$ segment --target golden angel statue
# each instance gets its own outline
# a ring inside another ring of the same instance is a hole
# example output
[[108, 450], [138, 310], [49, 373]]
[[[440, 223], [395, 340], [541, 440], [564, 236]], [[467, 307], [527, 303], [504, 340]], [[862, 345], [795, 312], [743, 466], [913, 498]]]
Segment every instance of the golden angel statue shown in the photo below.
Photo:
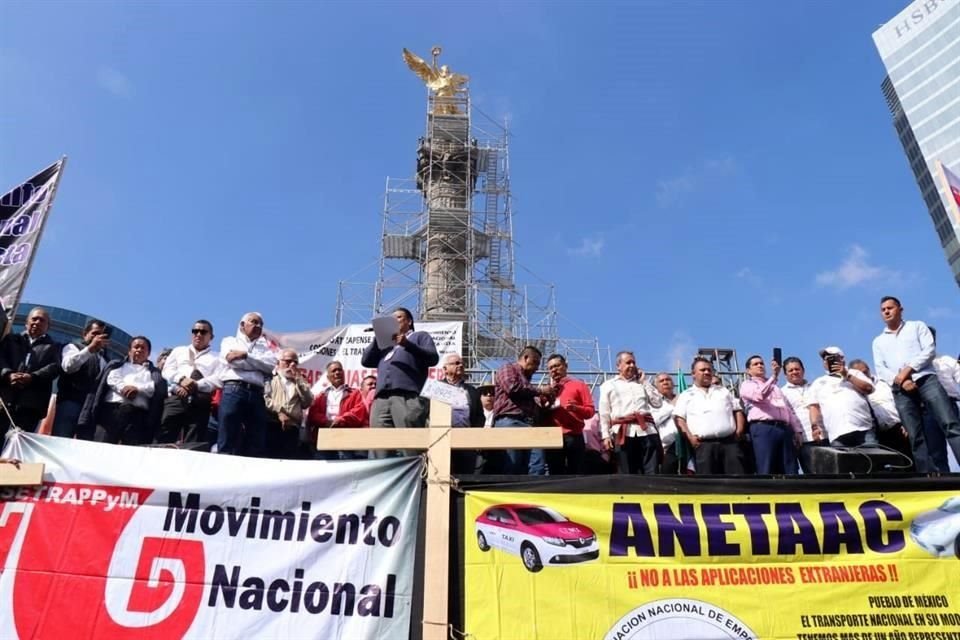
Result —
[[[465, 85], [469, 80], [468, 76], [451, 72], [446, 65], [437, 66], [437, 60], [442, 50], [438, 47], [434, 47], [431, 51], [433, 58], [432, 66], [423, 59], [404, 47], [403, 52], [404, 60], [410, 69], [423, 80], [427, 87], [439, 98], [453, 98], [458, 93], [466, 91]], [[450, 100], [446, 105], [442, 99], [435, 110], [439, 113], [459, 113], [456, 107]]]

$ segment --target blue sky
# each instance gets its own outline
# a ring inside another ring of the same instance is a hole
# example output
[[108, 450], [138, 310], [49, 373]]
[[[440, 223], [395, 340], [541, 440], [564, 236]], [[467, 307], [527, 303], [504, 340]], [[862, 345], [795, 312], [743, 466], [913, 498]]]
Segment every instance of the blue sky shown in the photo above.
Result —
[[194, 318], [209, 317], [221, 338], [232, 333], [243, 311], [261, 309], [270, 327], [284, 332], [332, 325], [338, 284], [377, 260], [385, 176], [410, 176], [424, 120], [424, 90], [399, 57], [404, 45], [425, 56], [432, 44], [444, 45], [443, 62], [470, 76], [474, 103], [493, 117], [509, 117], [518, 262], [556, 285], [561, 332], [576, 337], [595, 335], [614, 349], [632, 348], [649, 370], [685, 364], [696, 346], [734, 347], [741, 358], [779, 346], [816, 367], [816, 348], [839, 343], [850, 357], [869, 357], [871, 338], [880, 331], [879, 296], [900, 295], [908, 317], [924, 319], [939, 328], [941, 352], [959, 351], [957, 290], [892, 125], [879, 85], [884, 71], [869, 35], [906, 5], [905, 0], [864, 3], [754, 2], [505, 3], [57, 2], [5, 4], [0, 69], [8, 94], [0, 120], [0, 190], [13, 186], [65, 153], [70, 159], [24, 298], [96, 314], [132, 333], [145, 333], [157, 347], [185, 343]]

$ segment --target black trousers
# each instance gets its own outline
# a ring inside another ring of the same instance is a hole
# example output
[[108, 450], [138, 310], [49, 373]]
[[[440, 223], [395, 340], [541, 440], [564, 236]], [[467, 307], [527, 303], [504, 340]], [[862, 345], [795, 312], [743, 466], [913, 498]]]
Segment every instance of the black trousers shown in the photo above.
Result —
[[194, 399], [184, 399], [174, 396], [170, 396], [165, 399], [160, 427], [156, 435], [156, 442], [163, 444], [169, 444], [181, 442], [205, 442], [212, 445], [216, 438], [208, 428], [211, 408], [210, 402]]
[[663, 452], [661, 440], [658, 434], [638, 437], [627, 437], [619, 452], [620, 473], [651, 475], [659, 473]]
[[[40, 422], [47, 412], [29, 408], [21, 408], [14, 405], [7, 404], [7, 408], [13, 420], [14, 424], [25, 431], [32, 432], [36, 431]], [[0, 407], [0, 447], [2, 447], [5, 435], [11, 426], [10, 420], [5, 412]]]
[[585, 444], [583, 434], [563, 434], [563, 447], [559, 449], [548, 449], [544, 451], [550, 475], [578, 475], [584, 473]]
[[299, 428], [295, 426], [284, 429], [274, 414], [268, 412], [266, 431], [266, 457], [276, 459], [303, 459], [303, 451], [300, 445], [300, 437]]
[[700, 444], [695, 450], [696, 473], [703, 475], [741, 475], [745, 473], [744, 453], [741, 443], [736, 440], [735, 436], [730, 436], [715, 440], [702, 440]]
[[[674, 444], [671, 444], [664, 449], [664, 454], [662, 463], [660, 473], [666, 475], [677, 475], [681, 473], [680, 465], [680, 461], [676, 454], [676, 448]], [[683, 437], [679, 433], [677, 437]]]
[[98, 414], [95, 441], [116, 444], [137, 445], [148, 444], [147, 423], [148, 411], [129, 404], [113, 403], [104, 403]]

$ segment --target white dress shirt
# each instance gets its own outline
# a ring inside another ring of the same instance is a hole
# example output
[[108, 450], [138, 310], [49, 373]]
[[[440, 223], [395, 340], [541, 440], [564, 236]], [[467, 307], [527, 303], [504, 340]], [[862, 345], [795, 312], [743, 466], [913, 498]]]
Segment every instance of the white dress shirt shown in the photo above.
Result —
[[490, 410], [484, 409], [484, 416], [485, 420], [484, 427], [493, 427], [493, 424], [495, 415], [492, 409]]
[[96, 358], [99, 362], [98, 370], [102, 371], [107, 361], [102, 356], [103, 351], [95, 352], [89, 351], [89, 345], [81, 349], [76, 345], [71, 343], [64, 346], [61, 352], [61, 367], [64, 373], [68, 374], [72, 374], [76, 372], [91, 358]]
[[326, 388], [322, 393], [326, 393], [326, 417], [328, 425], [333, 423], [339, 415], [340, 411], [340, 407], [347, 385], [344, 384], [339, 387], [335, 388], [331, 386]]
[[[111, 371], [107, 377], [108, 390], [103, 401], [108, 403], [123, 404], [131, 404], [136, 407], [144, 410], [149, 409], [149, 404], [154, 392], [154, 383], [150, 368], [146, 363], [140, 365], [125, 361], [121, 366]], [[132, 386], [137, 389], [137, 393], [132, 400], [121, 395], [119, 391], [128, 386]]]
[[788, 382], [780, 388], [784, 396], [800, 422], [803, 428], [805, 442], [809, 442], [813, 441], [813, 433], [808, 409], [810, 384], [805, 382], [801, 385], [795, 385]]
[[[821, 412], [827, 438], [830, 442], [845, 434], [860, 431], [867, 431], [873, 428], [873, 417], [870, 411], [871, 406], [866, 396], [862, 394], [847, 380], [836, 376], [824, 375], [815, 380], [811, 385], [808, 406], [817, 405]], [[848, 374], [872, 385], [871, 380], [858, 370], [850, 369]]]
[[876, 418], [881, 428], [886, 429], [899, 425], [902, 422], [896, 408], [891, 386], [882, 380], [874, 379], [874, 392], [867, 397]]
[[675, 397], [672, 401], [663, 396], [663, 401], [661, 406], [653, 409], [652, 414], [655, 420], [657, 429], [660, 435], [662, 445], [665, 450], [674, 444], [678, 433], [676, 425], [673, 417]]
[[[220, 374], [221, 381], [225, 383], [229, 381], [242, 381], [263, 388], [266, 378], [272, 374], [278, 362], [277, 353], [271, 349], [265, 338], [261, 337], [252, 342], [239, 330], [237, 336], [227, 337], [222, 340], [220, 349], [222, 368]], [[226, 362], [226, 355], [231, 351], [243, 351], [247, 353], [247, 357], [235, 359], [231, 362]]]
[[926, 324], [920, 321], [904, 321], [896, 331], [887, 328], [873, 340], [872, 350], [875, 365], [874, 370], [877, 377], [892, 385], [896, 376], [903, 367], [908, 366], [914, 371], [911, 377], [914, 382], [927, 375], [935, 373], [932, 364], [935, 354], [934, 338]]
[[651, 413], [653, 409], [662, 406], [662, 395], [646, 380], [641, 384], [638, 378], [628, 380], [619, 376], [603, 383], [600, 388], [599, 410], [601, 433], [603, 438], [611, 437], [611, 433], [618, 433], [621, 428], [629, 426], [628, 436], [633, 437], [653, 435], [657, 433], [656, 427], [645, 424], [611, 424], [612, 419], [620, 418], [636, 412]]
[[932, 364], [937, 377], [947, 394], [955, 401], [960, 400], [960, 365], [956, 359], [947, 355], [943, 355], [935, 358]]
[[675, 417], [685, 418], [690, 434], [702, 438], [723, 438], [732, 435], [737, 431], [733, 411], [738, 410], [731, 393], [723, 386], [711, 385], [705, 390], [695, 384], [680, 394], [676, 400], [673, 412]]
[[172, 385], [179, 384], [183, 378], [190, 378], [194, 368], [204, 377], [196, 381], [198, 390], [205, 393], [212, 393], [221, 386], [219, 374], [222, 365], [219, 355], [209, 347], [198, 353], [192, 345], [177, 346], [172, 350], [164, 364], [162, 375], [171, 384], [171, 395], [173, 395]]

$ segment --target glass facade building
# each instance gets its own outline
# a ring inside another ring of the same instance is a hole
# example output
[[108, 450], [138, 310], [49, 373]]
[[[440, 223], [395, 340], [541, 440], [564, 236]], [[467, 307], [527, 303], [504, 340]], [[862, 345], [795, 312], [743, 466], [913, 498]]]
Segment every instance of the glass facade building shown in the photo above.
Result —
[[915, 0], [896, 16], [873, 33], [873, 39], [887, 72], [882, 87], [898, 135], [956, 282], [960, 285], [960, 221], [952, 218], [946, 205], [948, 193], [938, 176], [936, 165], [937, 160], [956, 174], [960, 174], [960, 0]]
[[[47, 305], [24, 302], [18, 305], [12, 329], [13, 333], [22, 333], [25, 329], [25, 322], [30, 310], [38, 306], [47, 310], [50, 317], [50, 323], [48, 334], [55, 341], [64, 344], [81, 339], [85, 325], [93, 316], [67, 309]], [[127, 353], [131, 335], [112, 324], [104, 318], [96, 318], [108, 323], [112, 330], [110, 345], [107, 350], [109, 360], [124, 358]]]

